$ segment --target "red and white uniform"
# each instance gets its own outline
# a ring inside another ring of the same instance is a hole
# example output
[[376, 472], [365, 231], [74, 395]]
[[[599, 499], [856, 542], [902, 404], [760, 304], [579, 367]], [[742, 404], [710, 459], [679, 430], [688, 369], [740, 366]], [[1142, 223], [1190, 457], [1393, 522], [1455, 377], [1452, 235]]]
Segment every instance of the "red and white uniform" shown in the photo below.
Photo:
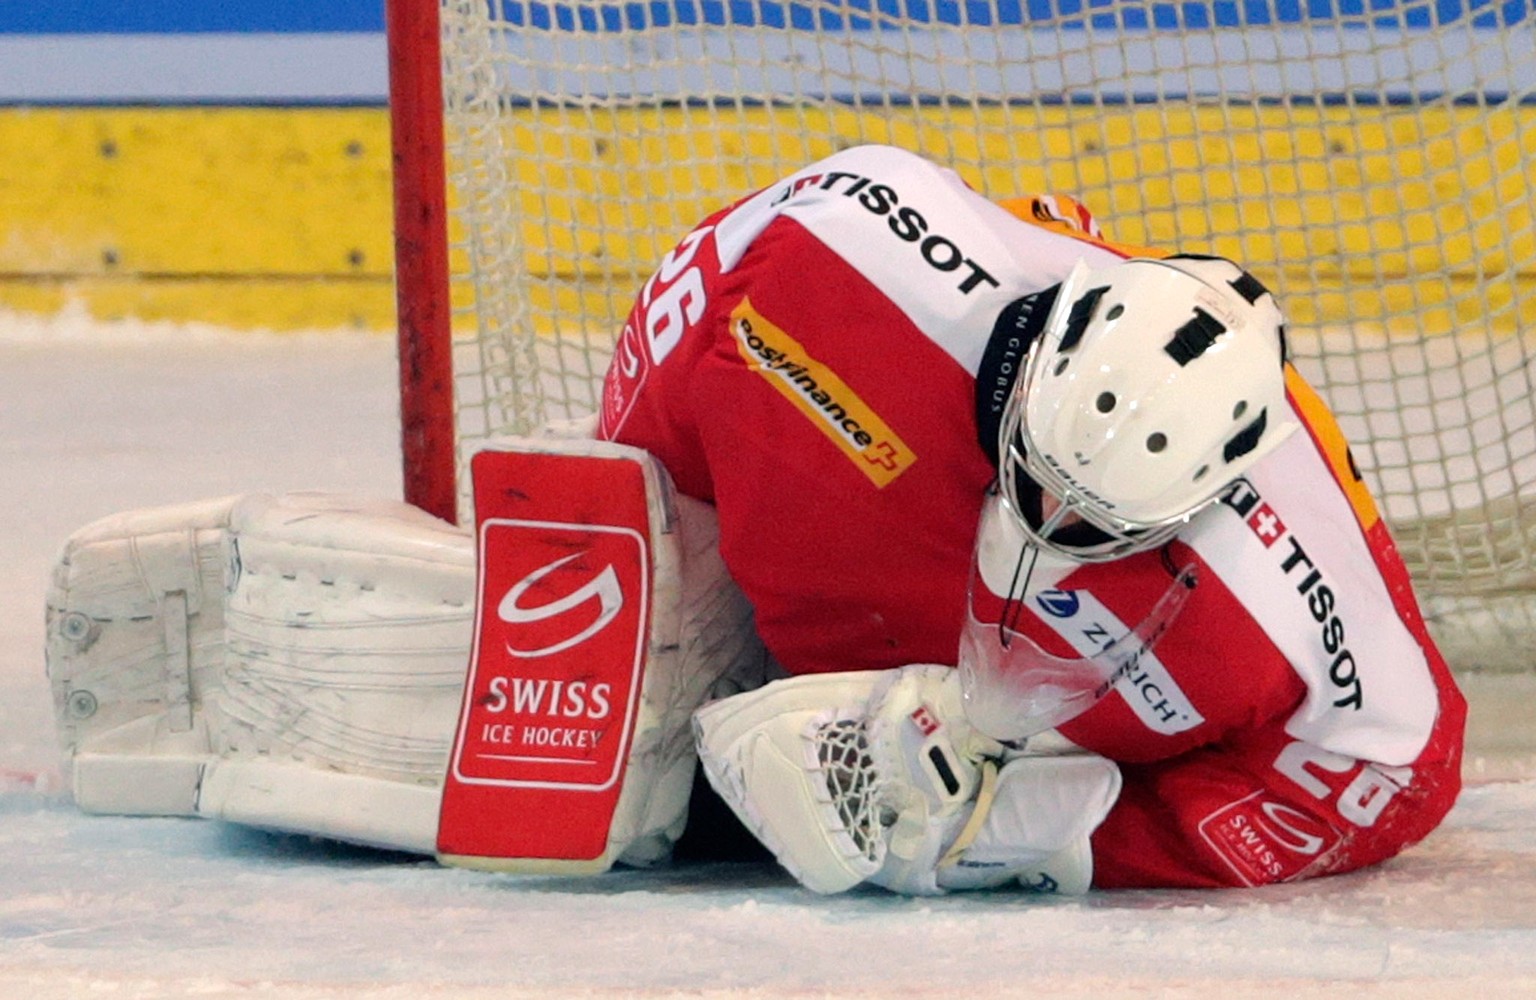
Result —
[[[956, 662], [978, 519], [996, 469], [979, 442], [977, 411], [1000, 405], [1013, 355], [987, 353], [1005, 305], [1061, 282], [1078, 258], [1098, 267], [1131, 253], [1099, 238], [1090, 218], [1067, 199], [992, 204], [950, 172], [896, 148], [860, 147], [831, 156], [707, 219], [667, 256], [630, 313], [604, 390], [601, 435], [652, 451], [685, 493], [717, 505], [725, 563], [756, 609], [758, 631], [777, 660], [793, 674]], [[1166, 548], [1103, 564], [1045, 566], [1032, 575], [1019, 628], [1052, 653], [1083, 656], [1141, 621], [1171, 582], [1170, 567], [1196, 566], [1199, 586], [1156, 647], [1093, 708], [1060, 728], [1068, 739], [1121, 763], [1125, 790], [1094, 838], [1096, 886], [1246, 886], [1347, 870], [1388, 858], [1436, 827], [1458, 793], [1464, 704], [1422, 624], [1405, 571], [1329, 413], [1299, 377], [1289, 373], [1290, 400], [1304, 426]]]

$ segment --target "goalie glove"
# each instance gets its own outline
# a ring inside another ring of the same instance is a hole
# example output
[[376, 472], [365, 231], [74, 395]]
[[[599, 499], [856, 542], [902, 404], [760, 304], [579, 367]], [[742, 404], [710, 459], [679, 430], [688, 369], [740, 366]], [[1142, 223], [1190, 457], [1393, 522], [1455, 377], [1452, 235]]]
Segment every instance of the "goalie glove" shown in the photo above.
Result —
[[1038, 889], [1084, 892], [1092, 872], [1087, 840], [1119, 793], [1119, 774], [1113, 764], [1096, 757], [1030, 758], [977, 732], [964, 717], [956, 673], [948, 667], [915, 664], [901, 670], [797, 677], [710, 704], [694, 714], [695, 733], [707, 777], [736, 814], [802, 884], [820, 893], [838, 893], [866, 881], [899, 893], [916, 895], [995, 886], [1019, 877]]
[[903, 894], [932, 894], [939, 891], [935, 878], [942, 858], [947, 856], [979, 802], [990, 801], [1000, 762], [1010, 749], [971, 727], [964, 714], [957, 671], [942, 665], [914, 665], [887, 672], [870, 697], [865, 727], [885, 836], [886, 854], [880, 869], [868, 881]]
[[862, 724], [869, 695], [882, 676], [879, 672], [811, 675], [782, 680], [707, 704], [692, 715], [695, 739], [706, 778], [739, 819], [799, 882], [818, 893], [836, 893], [852, 888], [879, 870], [886, 852]]

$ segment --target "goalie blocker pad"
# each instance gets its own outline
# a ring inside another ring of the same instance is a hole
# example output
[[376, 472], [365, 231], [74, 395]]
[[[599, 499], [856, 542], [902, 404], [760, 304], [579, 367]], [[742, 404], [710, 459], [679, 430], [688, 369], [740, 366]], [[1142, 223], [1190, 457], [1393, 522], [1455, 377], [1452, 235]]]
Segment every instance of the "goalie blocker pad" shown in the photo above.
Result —
[[[682, 575], [685, 552], [669, 477], [646, 452], [609, 442], [549, 442], [559, 452], [481, 451], [471, 462], [479, 570], [473, 647], [443, 792], [437, 843], [438, 860], [455, 865], [502, 871], [583, 874], [605, 871], [619, 860], [642, 864], [666, 855], [683, 828], [695, 759], [687, 734], [689, 714], [706, 696], [722, 664], [685, 662]], [[703, 547], [717, 561], [710, 538]]]

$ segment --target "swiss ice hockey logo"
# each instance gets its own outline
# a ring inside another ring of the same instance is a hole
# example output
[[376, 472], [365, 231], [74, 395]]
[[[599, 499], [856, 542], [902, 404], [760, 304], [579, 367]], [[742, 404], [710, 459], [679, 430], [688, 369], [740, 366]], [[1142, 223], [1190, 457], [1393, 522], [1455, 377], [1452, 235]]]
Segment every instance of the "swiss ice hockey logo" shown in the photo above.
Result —
[[600, 789], [611, 786], [621, 768], [645, 646], [649, 562], [643, 537], [623, 526], [493, 518], [481, 523], [482, 607], [455, 765], [458, 781]]
[[613, 438], [623, 426], [640, 391], [647, 381], [651, 363], [644, 347], [640, 324], [642, 320], [638, 306], [625, 324], [616, 344], [613, 358], [603, 384], [600, 411], [600, 426], [605, 436]]
[[1320, 817], [1266, 797], [1266, 793], [1256, 792], [1219, 808], [1200, 821], [1197, 828], [1205, 841], [1246, 886], [1293, 880], [1307, 872], [1309, 867], [1325, 859], [1341, 840], [1341, 834]]
[[624, 607], [623, 591], [613, 564], [608, 564], [592, 579], [569, 593], [541, 604], [525, 605], [528, 592], [546, 578], [587, 554], [579, 552], [540, 567], [521, 579], [508, 590], [497, 606], [497, 618], [510, 625], [531, 625], [560, 617], [574, 618], [583, 606], [595, 602], [597, 617], [569, 637], [525, 646], [519, 646], [519, 635], [515, 630], [504, 644], [507, 651], [515, 657], [532, 658], [545, 657], [580, 644], [609, 625]]
[[573, 863], [583, 872], [602, 870], [627, 841], [614, 825], [639, 714], [652, 602], [649, 461], [616, 446], [596, 446], [614, 455], [483, 450], [470, 459], [478, 544], [474, 633], [458, 726], [443, 784], [437, 846], [441, 856], [495, 858], [510, 866], [534, 859], [543, 871]]

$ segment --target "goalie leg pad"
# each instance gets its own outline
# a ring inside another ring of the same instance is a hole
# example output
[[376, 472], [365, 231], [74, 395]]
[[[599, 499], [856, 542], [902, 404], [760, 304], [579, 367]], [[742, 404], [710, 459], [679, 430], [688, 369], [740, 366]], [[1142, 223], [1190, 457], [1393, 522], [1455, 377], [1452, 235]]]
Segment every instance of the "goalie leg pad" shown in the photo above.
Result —
[[[71, 759], [76, 802], [88, 812], [200, 815], [429, 853], [441, 775], [462, 681], [473, 591], [473, 551], [467, 536], [407, 505], [315, 494], [259, 495], [130, 512], [87, 526], [69, 539], [50, 588], [47, 656], [61, 735]], [[333, 787], [319, 795], [315, 783], [323, 777]]]
[[197, 809], [206, 817], [401, 850], [431, 854], [442, 779], [462, 686], [471, 627], [475, 571], [470, 536], [405, 504], [312, 494], [291, 494], [281, 497], [248, 496], [231, 515], [223, 677], [218, 697], [209, 702], [209, 731], [217, 760], [204, 776]]
[[718, 683], [749, 683], [766, 661], [751, 625], [749, 606], [727, 575], [718, 553], [718, 526], [710, 506], [674, 495], [667, 473], [645, 451], [609, 442], [547, 438], [502, 440], [472, 459], [480, 581], [473, 653], [448, 773], [438, 835], [438, 857], [447, 863], [494, 870], [588, 874], [605, 870], [618, 861], [642, 866], [667, 858], [683, 828], [695, 764], [688, 719]]

